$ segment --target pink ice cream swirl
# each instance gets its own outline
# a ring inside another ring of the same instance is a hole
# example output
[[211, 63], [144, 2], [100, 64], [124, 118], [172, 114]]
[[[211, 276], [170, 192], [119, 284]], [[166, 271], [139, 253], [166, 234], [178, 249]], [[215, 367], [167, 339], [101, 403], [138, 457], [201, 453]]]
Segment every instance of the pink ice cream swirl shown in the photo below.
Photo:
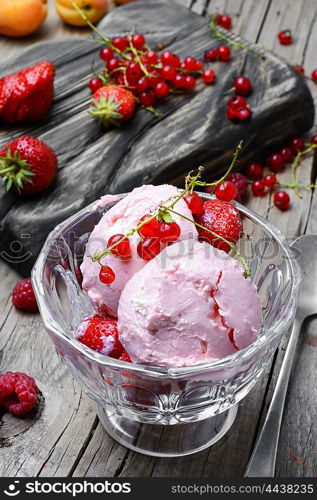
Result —
[[[115, 281], [108, 286], [99, 281], [100, 266], [98, 262], [93, 262], [90, 257], [96, 253], [100, 253], [106, 249], [107, 242], [112, 235], [119, 234], [127, 234], [132, 228], [137, 226], [141, 217], [147, 214], [161, 203], [179, 195], [178, 189], [170, 185], [162, 185], [158, 186], [146, 185], [135, 189], [128, 195], [122, 199], [107, 212], [93, 230], [87, 243], [85, 255], [81, 268], [83, 279], [82, 288], [87, 291], [89, 299], [95, 311], [102, 316], [110, 315], [117, 318], [118, 305], [121, 294], [126, 284], [133, 275], [148, 263], [137, 255], [137, 246], [140, 240], [138, 234], [133, 235], [129, 239], [132, 250], [132, 259], [128, 261], [123, 261], [114, 256], [106, 256], [101, 260], [102, 265], [109, 265], [115, 274]], [[197, 239], [198, 234], [194, 224], [175, 214], [174, 219], [180, 227], [180, 240], [191, 238]], [[181, 199], [175, 206], [176, 210], [183, 215], [192, 220], [192, 215], [185, 201]]]
[[119, 338], [134, 363], [162, 366], [188, 366], [223, 358], [247, 346], [256, 340], [261, 324], [261, 309], [260, 300], [254, 283], [243, 276], [242, 265], [224, 252], [216, 249], [207, 243], [200, 243], [192, 239], [169, 246], [152, 260], [129, 280], [124, 288], [119, 302], [118, 315], [118, 324]]

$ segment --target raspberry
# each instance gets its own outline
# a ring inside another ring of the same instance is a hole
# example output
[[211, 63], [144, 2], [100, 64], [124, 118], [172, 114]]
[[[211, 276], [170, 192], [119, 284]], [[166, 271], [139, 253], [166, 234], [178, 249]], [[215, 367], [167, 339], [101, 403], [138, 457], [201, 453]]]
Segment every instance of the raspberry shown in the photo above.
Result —
[[[238, 211], [231, 203], [220, 200], [210, 200], [205, 202], [202, 214], [195, 218], [198, 223], [214, 233], [215, 233], [231, 243], [235, 244], [239, 238], [242, 230], [242, 223], [240, 215]], [[202, 240], [207, 241], [217, 248], [227, 252], [231, 249], [230, 245], [209, 232], [198, 227], [197, 229]]]
[[104, 318], [98, 315], [94, 315], [81, 322], [77, 330], [76, 337], [81, 343], [94, 350], [108, 356], [115, 358], [119, 358], [123, 351], [123, 348], [118, 338], [117, 321], [116, 319], [109, 317]]
[[33, 378], [23, 373], [17, 372], [7, 372], [0, 375], [0, 406], [14, 415], [20, 417], [25, 415], [31, 411], [35, 406], [38, 400], [38, 388]]
[[234, 199], [240, 203], [241, 203], [246, 200], [246, 199], [248, 195], [248, 182], [246, 177], [242, 174], [237, 172], [238, 173], [232, 173], [227, 176], [226, 180], [230, 181], [235, 185], [237, 189], [237, 193]]
[[26, 278], [28, 279], [24, 279], [17, 283], [12, 292], [12, 302], [15, 307], [20, 310], [34, 312], [38, 310], [38, 308], [35, 296], [32, 285], [31, 278]]

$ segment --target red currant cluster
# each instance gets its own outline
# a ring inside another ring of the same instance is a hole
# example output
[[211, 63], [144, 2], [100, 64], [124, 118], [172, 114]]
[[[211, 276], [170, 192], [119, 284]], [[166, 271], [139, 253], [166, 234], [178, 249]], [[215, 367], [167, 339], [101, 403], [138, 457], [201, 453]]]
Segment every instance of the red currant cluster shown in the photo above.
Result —
[[106, 44], [100, 51], [100, 57], [105, 63], [105, 68], [101, 75], [90, 80], [89, 86], [93, 94], [106, 83], [112, 83], [127, 88], [135, 94], [142, 106], [149, 107], [154, 106], [157, 100], [165, 99], [171, 92], [182, 91], [193, 91], [196, 85], [196, 77], [201, 76], [204, 82], [208, 84], [213, 82], [216, 74], [210, 69], [204, 69], [204, 63], [196, 58], [189, 56], [182, 60], [170, 50], [165, 50], [160, 54], [147, 46], [144, 35], [137, 33], [132, 35], [122, 36], [107, 40], [103, 39]]
[[[271, 154], [267, 159], [266, 165], [271, 172], [264, 176], [264, 167], [258, 163], [253, 162], [245, 167], [245, 172], [248, 178], [253, 181], [251, 187], [252, 192], [255, 197], [264, 197], [268, 191], [279, 186], [276, 174], [282, 171], [286, 164], [291, 163], [295, 155], [305, 150], [305, 142], [299, 137], [295, 137], [290, 141], [288, 145], [282, 148], [279, 152]], [[290, 196], [284, 191], [277, 191], [274, 196], [274, 205], [281, 210], [287, 210], [290, 205]], [[317, 136], [313, 136], [311, 139], [311, 144], [317, 145]], [[293, 188], [297, 188], [295, 184]]]
[[252, 91], [252, 85], [248, 77], [240, 76], [234, 79], [233, 86], [237, 95], [233, 96], [228, 102], [226, 112], [227, 118], [235, 122], [243, 121], [251, 117], [251, 109], [250, 105], [246, 101], [245, 96], [249, 95]]

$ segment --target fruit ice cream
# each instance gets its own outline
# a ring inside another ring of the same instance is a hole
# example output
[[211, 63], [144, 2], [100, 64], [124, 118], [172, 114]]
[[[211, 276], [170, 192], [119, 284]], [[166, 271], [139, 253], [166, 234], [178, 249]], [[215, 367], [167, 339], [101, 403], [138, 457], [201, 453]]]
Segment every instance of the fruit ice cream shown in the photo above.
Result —
[[[125, 261], [111, 255], [103, 256], [100, 264], [110, 266], [116, 277], [113, 283], [106, 285], [99, 280], [100, 266], [98, 262], [93, 262], [90, 257], [96, 253], [100, 253], [105, 250], [109, 238], [117, 234], [127, 234], [132, 228], [137, 226], [141, 217], [148, 213], [162, 202], [178, 195], [179, 193], [176, 187], [169, 185], [163, 185], [157, 186], [147, 185], [135, 189], [128, 195], [121, 200], [104, 215], [91, 234], [87, 244], [84, 258], [81, 268], [83, 279], [82, 288], [86, 290], [94, 310], [102, 316], [108, 315], [117, 317], [118, 304], [122, 292], [126, 284], [135, 273], [139, 271], [147, 264], [146, 260], [140, 258], [137, 253], [137, 248], [140, 238], [137, 233], [129, 237], [132, 253], [132, 259]], [[197, 239], [198, 235], [194, 224], [175, 214], [173, 218], [180, 228], [180, 235], [179, 240], [185, 240], [192, 238]], [[175, 206], [175, 210], [192, 220], [192, 214], [185, 201], [181, 199]]]
[[192, 239], [185, 242], [176, 243], [165, 249], [127, 282], [120, 299], [118, 311], [118, 323], [119, 339], [133, 361], [137, 363], [167, 366], [189, 366], [225, 357], [247, 346], [256, 340], [261, 323], [261, 305], [254, 283], [243, 276], [243, 268], [236, 260], [207, 243], [200, 243]]

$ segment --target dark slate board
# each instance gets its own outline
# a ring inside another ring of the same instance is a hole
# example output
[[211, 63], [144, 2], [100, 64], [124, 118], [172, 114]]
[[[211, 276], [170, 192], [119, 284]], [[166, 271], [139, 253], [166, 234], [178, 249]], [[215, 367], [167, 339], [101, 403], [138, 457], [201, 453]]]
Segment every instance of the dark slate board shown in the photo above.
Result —
[[[230, 63], [218, 63], [214, 65], [217, 75], [217, 84], [213, 86], [198, 85], [198, 91], [190, 95], [173, 97], [161, 107], [165, 117], [158, 119], [144, 110], [139, 110], [134, 119], [120, 129], [106, 131], [90, 118], [87, 111], [91, 96], [87, 86], [93, 63], [99, 63], [98, 54], [99, 45], [89, 38], [50, 41], [33, 45], [14, 59], [8, 60], [1, 68], [0, 77], [46, 58], [56, 64], [55, 100], [49, 115], [43, 123], [25, 127], [1, 127], [0, 146], [20, 134], [36, 135], [53, 147], [59, 156], [59, 174], [53, 187], [43, 195], [32, 199], [20, 199], [14, 194], [7, 194], [0, 186], [0, 252], [3, 259], [11, 263], [22, 275], [28, 275], [48, 233], [55, 225], [105, 193], [125, 192], [143, 183], [177, 182], [185, 173], [202, 164], [208, 168], [208, 177], [214, 177], [226, 167], [239, 140], [245, 139], [245, 147], [241, 156], [241, 165], [256, 156], [260, 157], [275, 149], [293, 135], [302, 133], [313, 126], [314, 110], [312, 98], [303, 78], [284, 61], [267, 51], [264, 60], [237, 48]], [[161, 42], [181, 56], [192, 55], [201, 58], [205, 49], [218, 46], [220, 42], [210, 31], [207, 20], [170, 1], [141, 0], [114, 11], [105, 17], [99, 27], [109, 36], [120, 34], [135, 26], [146, 35], [151, 47]], [[254, 112], [251, 122], [238, 125], [233, 124], [225, 118], [225, 108], [233, 78], [243, 72], [252, 79], [255, 90], [248, 100]]]

